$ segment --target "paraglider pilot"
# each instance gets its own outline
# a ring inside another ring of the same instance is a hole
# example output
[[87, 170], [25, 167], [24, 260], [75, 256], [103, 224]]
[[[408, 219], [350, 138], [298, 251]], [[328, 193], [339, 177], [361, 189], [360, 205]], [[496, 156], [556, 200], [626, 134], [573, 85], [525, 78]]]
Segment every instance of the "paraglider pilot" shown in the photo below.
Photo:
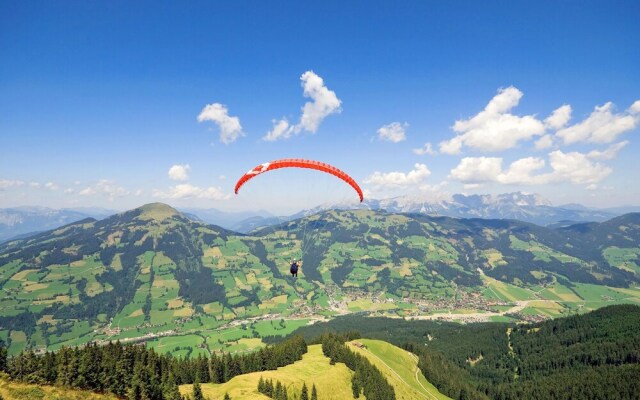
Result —
[[292, 275], [292, 277], [297, 277], [298, 270], [299, 266], [298, 262], [294, 259], [292, 259], [290, 267], [290, 272]]

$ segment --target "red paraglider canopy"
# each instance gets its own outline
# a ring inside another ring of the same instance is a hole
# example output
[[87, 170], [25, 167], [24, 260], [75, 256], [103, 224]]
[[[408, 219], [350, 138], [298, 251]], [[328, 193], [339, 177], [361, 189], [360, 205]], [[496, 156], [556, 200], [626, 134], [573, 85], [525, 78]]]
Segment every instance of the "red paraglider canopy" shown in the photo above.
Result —
[[306, 168], [320, 171], [331, 174], [341, 179], [347, 183], [358, 193], [360, 201], [361, 203], [363, 200], [363, 193], [356, 181], [343, 171], [331, 165], [317, 161], [301, 159], [282, 159], [264, 163], [259, 165], [249, 171], [240, 178], [236, 184], [235, 189], [235, 193], [238, 194], [239, 189], [248, 181], [256, 176], [269, 171], [282, 168]]

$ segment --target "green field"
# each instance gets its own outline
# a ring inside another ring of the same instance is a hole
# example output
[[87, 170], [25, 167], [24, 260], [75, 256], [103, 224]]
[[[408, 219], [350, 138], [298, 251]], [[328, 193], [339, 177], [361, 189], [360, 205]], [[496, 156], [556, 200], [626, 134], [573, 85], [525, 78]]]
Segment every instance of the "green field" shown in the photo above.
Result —
[[[429, 399], [436, 400], [449, 398], [441, 393], [430, 383], [426, 379], [417, 367], [418, 360], [416, 356], [404, 350], [383, 341], [367, 339], [360, 339], [355, 341], [349, 342], [350, 349], [358, 353], [363, 355], [382, 372], [389, 383], [394, 386], [397, 400]], [[364, 344], [367, 348], [360, 348], [353, 344], [358, 343]]]
[[116, 395], [106, 395], [94, 393], [89, 391], [85, 391], [66, 388], [42, 385], [28, 384], [10, 381], [6, 375], [0, 373], [0, 397], [9, 400], [30, 400], [34, 399], [45, 400], [117, 400]]
[[[318, 400], [337, 400], [352, 399], [351, 382], [352, 373], [342, 362], [330, 366], [329, 359], [322, 354], [321, 345], [312, 345], [302, 359], [293, 364], [270, 371], [257, 372], [238, 376], [223, 384], [213, 384], [209, 383], [201, 385], [204, 396], [213, 399], [222, 399], [226, 392], [234, 400], [269, 399], [257, 391], [258, 384], [260, 377], [282, 382], [286, 387], [289, 395], [300, 395], [303, 383], [307, 385], [310, 390], [315, 383], [318, 393]], [[182, 385], [179, 390], [183, 395], [192, 393], [192, 385]]]

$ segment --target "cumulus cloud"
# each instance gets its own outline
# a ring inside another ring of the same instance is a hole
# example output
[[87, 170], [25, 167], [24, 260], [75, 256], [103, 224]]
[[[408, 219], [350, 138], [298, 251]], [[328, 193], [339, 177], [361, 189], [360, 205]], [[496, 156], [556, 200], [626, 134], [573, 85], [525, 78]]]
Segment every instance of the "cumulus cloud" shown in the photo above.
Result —
[[612, 145], [603, 151], [593, 150], [586, 155], [591, 159], [600, 160], [608, 160], [612, 159], [616, 157], [618, 152], [627, 145], [630, 141], [623, 141]]
[[205, 106], [197, 118], [198, 122], [209, 121], [214, 122], [218, 127], [220, 131], [220, 141], [223, 143], [228, 144], [233, 142], [241, 136], [244, 136], [240, 122], [238, 117], [234, 116], [229, 116], [228, 110], [225, 105], [218, 103], [213, 103]]
[[428, 142], [422, 147], [413, 149], [413, 153], [419, 155], [434, 155], [438, 153], [432, 149], [432, 144]]
[[376, 171], [362, 182], [378, 187], [406, 187], [421, 184], [431, 173], [425, 164], [416, 163], [413, 170], [409, 171], [408, 173], [398, 172], [392, 172], [384, 173]]
[[114, 182], [110, 180], [104, 179], [94, 184], [87, 187], [79, 192], [80, 195], [85, 196], [99, 195], [107, 197], [111, 199], [128, 195], [129, 191], [124, 188], [119, 186]]
[[533, 184], [540, 183], [541, 179], [541, 176], [534, 176], [532, 172], [544, 168], [545, 162], [543, 159], [534, 157], [525, 157], [527, 158], [520, 159], [512, 163], [507, 170], [501, 173], [497, 177], [497, 182], [504, 184]]
[[176, 199], [188, 199], [193, 198], [215, 200], [226, 200], [231, 196], [224, 193], [220, 187], [214, 187], [202, 188], [187, 183], [185, 184], [180, 184], [169, 188], [169, 192], [165, 192], [158, 190], [154, 190], [152, 195], [157, 198]]
[[169, 178], [172, 180], [180, 181], [184, 181], [188, 180], [188, 173], [191, 167], [187, 164], [184, 165], [174, 165], [169, 169], [168, 174]]
[[463, 146], [470, 147], [477, 150], [492, 152], [514, 148], [520, 141], [527, 140], [544, 133], [545, 129], [544, 123], [530, 115], [518, 116], [509, 113], [518, 104], [524, 93], [512, 86], [501, 90], [492, 98], [483, 111], [467, 120], [459, 120], [454, 123], [453, 129], [458, 135], [451, 139], [440, 143], [440, 152], [448, 154], [459, 154]]
[[263, 139], [267, 141], [274, 141], [280, 139], [286, 139], [300, 132], [295, 126], [291, 126], [286, 118], [279, 120], [272, 120], [273, 125], [273, 129], [266, 134]]
[[306, 71], [300, 78], [302, 84], [304, 97], [310, 98], [311, 101], [306, 102], [302, 109], [302, 113], [299, 124], [291, 125], [286, 118], [279, 120], [273, 120], [273, 129], [262, 138], [268, 141], [274, 141], [280, 139], [285, 139], [298, 134], [304, 131], [312, 133], [316, 132], [324, 118], [332, 114], [340, 112], [341, 101], [334, 92], [325, 85], [323, 79], [312, 71]]
[[560, 151], [555, 151], [549, 154], [549, 161], [553, 171], [548, 181], [565, 181], [577, 184], [590, 184], [597, 183], [608, 176], [612, 171], [612, 169], [600, 163], [593, 162], [584, 154], [577, 152], [564, 153]]
[[450, 178], [465, 183], [476, 183], [493, 181], [497, 180], [497, 176], [502, 172], [502, 158], [494, 157], [465, 157], [460, 161], [459, 165], [450, 172]]
[[23, 186], [25, 182], [18, 180], [6, 180], [0, 179], [0, 189], [5, 189], [14, 187]]
[[616, 140], [619, 135], [634, 129], [639, 125], [640, 119], [640, 101], [635, 101], [629, 109], [622, 113], [614, 113], [615, 106], [612, 102], [608, 102], [601, 106], [596, 106], [593, 112], [585, 119], [581, 122], [557, 131], [556, 135], [563, 140], [565, 145], [579, 142], [602, 143], [610, 143]]
[[533, 174], [547, 165], [543, 159], [535, 157], [527, 157], [515, 161], [504, 171], [502, 167], [503, 159], [498, 157], [491, 158], [487, 157], [471, 157], [463, 158], [458, 166], [451, 171], [449, 178], [468, 184], [493, 182], [503, 184], [526, 185], [544, 184], [562, 182], [567, 182], [575, 184], [595, 184], [607, 177], [613, 171], [609, 167], [591, 160], [588, 155], [577, 152], [565, 153], [559, 150], [549, 153], [549, 164], [552, 172]]
[[396, 143], [406, 140], [406, 129], [409, 125], [406, 122], [403, 124], [399, 122], [392, 122], [392, 123], [382, 126], [377, 131], [379, 139], [384, 141], [388, 141]]
[[553, 136], [551, 135], [547, 134], [545, 135], [544, 135], [539, 139], [535, 142], [535, 149], [537, 150], [541, 150], [549, 148], [553, 146]]
[[29, 185], [30, 187], [35, 188], [40, 188], [42, 186], [41, 183], [37, 182], [30, 182]]
[[544, 120], [544, 124], [548, 127], [554, 129], [559, 129], [565, 126], [571, 118], [572, 108], [570, 105], [564, 105], [553, 111], [551, 115]]

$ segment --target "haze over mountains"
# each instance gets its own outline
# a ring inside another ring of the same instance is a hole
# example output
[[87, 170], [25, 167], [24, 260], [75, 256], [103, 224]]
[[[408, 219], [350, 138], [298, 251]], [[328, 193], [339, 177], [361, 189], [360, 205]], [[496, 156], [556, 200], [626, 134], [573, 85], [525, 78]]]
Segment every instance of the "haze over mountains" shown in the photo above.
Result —
[[[235, 212], [227, 212], [211, 208], [207, 209], [189, 208], [180, 209], [185, 215], [194, 220], [217, 225], [236, 232], [247, 233], [257, 228], [276, 224], [331, 209], [355, 209], [384, 210], [391, 213], [421, 213], [434, 216], [445, 216], [459, 218], [513, 219], [544, 226], [554, 224], [567, 225], [577, 222], [600, 222], [628, 212], [640, 212], [640, 206], [617, 207], [605, 209], [595, 209], [576, 204], [554, 206], [547, 200], [538, 195], [517, 192], [494, 195], [473, 195], [455, 194], [448, 200], [432, 201], [416, 196], [404, 196], [386, 199], [367, 199], [361, 204], [329, 204], [321, 205], [309, 210], [304, 210], [289, 216], [275, 216], [264, 210]], [[114, 214], [118, 211], [96, 208], [62, 209], [58, 210], [44, 207], [16, 207], [0, 209], [0, 242], [54, 228], [89, 217], [99, 220]]]

